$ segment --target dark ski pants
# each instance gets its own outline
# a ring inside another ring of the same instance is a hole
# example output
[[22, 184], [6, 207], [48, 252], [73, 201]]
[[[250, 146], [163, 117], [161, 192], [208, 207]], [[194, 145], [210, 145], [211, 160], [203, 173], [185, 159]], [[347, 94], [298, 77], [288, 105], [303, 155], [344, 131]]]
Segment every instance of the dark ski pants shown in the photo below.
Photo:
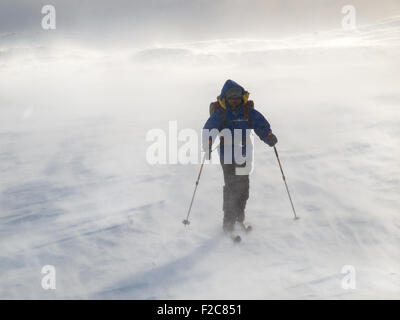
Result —
[[235, 175], [235, 168], [240, 166], [236, 164], [225, 164], [221, 162], [222, 167], [224, 176], [223, 199], [223, 205], [224, 217], [223, 222], [225, 226], [233, 225], [236, 221], [243, 222], [245, 218], [245, 209], [246, 203], [249, 197], [249, 175]]

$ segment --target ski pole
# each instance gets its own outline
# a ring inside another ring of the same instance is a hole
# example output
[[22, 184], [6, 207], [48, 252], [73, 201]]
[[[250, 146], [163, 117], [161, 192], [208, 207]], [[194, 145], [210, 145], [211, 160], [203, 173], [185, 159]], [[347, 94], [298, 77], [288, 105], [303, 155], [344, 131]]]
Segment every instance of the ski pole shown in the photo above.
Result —
[[197, 180], [196, 180], [194, 192], [192, 197], [187, 215], [186, 219], [183, 220], [183, 224], [186, 226], [190, 224], [190, 221], [188, 220], [191, 210], [195, 195], [202, 171], [204, 164], [206, 159], [211, 160], [211, 153], [219, 146], [216, 146], [213, 150], [212, 147], [212, 138], [210, 137], [208, 141], [208, 154], [205, 154], [203, 158], [199, 173]]
[[283, 181], [284, 181], [289, 198], [293, 211], [294, 215], [294, 220], [299, 219], [299, 217], [297, 217], [295, 210], [290, 194], [286, 181], [286, 180], [282, 167], [278, 154], [276, 147], [274, 145], [274, 149], [277, 160], [279, 164], [280, 169], [282, 174]]
[[186, 219], [184, 221], [183, 219], [183, 224], [186, 226], [190, 224], [190, 221], [188, 220], [192, 206], [194, 199], [195, 195], [199, 182], [202, 171], [204, 164], [204, 163], [206, 159], [206, 155], [204, 155], [203, 159], [198, 176], [197, 180], [196, 180], [194, 192], [191, 200], [189, 208]]

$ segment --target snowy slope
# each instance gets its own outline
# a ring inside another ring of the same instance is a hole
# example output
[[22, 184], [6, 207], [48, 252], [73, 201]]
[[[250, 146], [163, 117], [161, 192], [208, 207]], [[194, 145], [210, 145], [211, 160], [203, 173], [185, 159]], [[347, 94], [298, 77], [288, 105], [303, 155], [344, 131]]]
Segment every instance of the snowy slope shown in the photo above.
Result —
[[[0, 61], [0, 298], [221, 299], [341, 299], [400, 298], [400, 198], [400, 159], [399, 18], [348, 33], [336, 31], [277, 41], [238, 39], [168, 45], [125, 52], [97, 51], [79, 48], [31, 48], [30, 54], [3, 47]], [[222, 174], [219, 165], [207, 164], [201, 178], [188, 229], [181, 222], [186, 214], [200, 164], [149, 165], [144, 157], [150, 142], [144, 140], [149, 129], [158, 128], [168, 131], [168, 121], [177, 120], [179, 129], [192, 128], [199, 132], [208, 115], [208, 107], [228, 77], [247, 87], [258, 109], [265, 114], [279, 140], [277, 145], [300, 220], [293, 221], [290, 206], [272, 149], [259, 141], [255, 145], [256, 158], [247, 210], [247, 219], [255, 228], [238, 246], [222, 236]], [[57, 290], [42, 290], [41, 267], [54, 264], [57, 272]], [[341, 285], [344, 275], [341, 271], [344, 265], [353, 265], [356, 271], [356, 290], [344, 290]]]

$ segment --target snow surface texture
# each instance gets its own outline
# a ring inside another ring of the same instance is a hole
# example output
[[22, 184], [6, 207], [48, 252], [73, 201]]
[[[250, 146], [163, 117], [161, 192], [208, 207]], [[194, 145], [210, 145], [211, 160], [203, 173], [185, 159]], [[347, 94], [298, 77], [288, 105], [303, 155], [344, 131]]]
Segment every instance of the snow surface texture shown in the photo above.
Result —
[[[173, 44], [126, 52], [86, 50], [72, 46], [0, 47], [0, 298], [189, 299], [363, 299], [400, 297], [400, 167], [400, 91], [400, 17], [353, 31], [335, 31], [272, 41], [237, 39]], [[144, 140], [149, 129], [158, 128], [168, 131], [168, 121], [177, 120], [179, 129], [192, 128], [199, 132], [208, 116], [208, 107], [229, 77], [249, 90], [257, 108], [266, 116], [279, 140], [277, 146], [300, 221], [294, 221], [280, 172], [272, 149], [256, 139], [254, 172], [250, 178], [250, 197], [247, 207], [247, 219], [255, 228], [238, 246], [222, 235], [222, 172], [218, 165], [206, 164], [201, 178], [188, 227], [183, 225], [199, 168], [199, 164], [149, 165], [144, 157], [151, 142]], [[43, 290], [41, 268], [52, 264], [56, 269], [56, 290]], [[342, 287], [344, 265], [354, 266], [356, 273], [356, 288], [348, 291]]]

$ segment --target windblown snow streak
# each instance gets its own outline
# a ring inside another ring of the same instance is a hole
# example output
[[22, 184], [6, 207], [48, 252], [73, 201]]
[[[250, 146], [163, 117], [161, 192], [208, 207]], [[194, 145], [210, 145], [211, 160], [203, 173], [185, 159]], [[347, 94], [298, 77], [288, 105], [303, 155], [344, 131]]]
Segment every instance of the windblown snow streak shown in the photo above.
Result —
[[[353, 32], [335, 31], [281, 40], [237, 39], [182, 43], [115, 52], [60, 45], [37, 47], [0, 47], [0, 298], [37, 298], [248, 299], [310, 299], [400, 298], [400, 167], [400, 94], [398, 85], [400, 81], [400, 21], [398, 17]], [[255, 147], [255, 170], [251, 176], [247, 218], [255, 227], [237, 246], [221, 235], [222, 211], [222, 174], [219, 165], [206, 165], [197, 192], [189, 228], [182, 226], [198, 172], [199, 165], [149, 165], [146, 161], [146, 132], [153, 128], [168, 129], [168, 120], [177, 120], [179, 129], [192, 128], [199, 131], [208, 115], [208, 107], [227, 78], [235, 79], [250, 92], [256, 107], [266, 115], [279, 141], [277, 145], [300, 221], [293, 221], [290, 206], [272, 149], [257, 140]], [[54, 265], [57, 271], [57, 290], [42, 290], [43, 265]], [[342, 267], [346, 265], [354, 266], [356, 273], [356, 290], [342, 289]]]

